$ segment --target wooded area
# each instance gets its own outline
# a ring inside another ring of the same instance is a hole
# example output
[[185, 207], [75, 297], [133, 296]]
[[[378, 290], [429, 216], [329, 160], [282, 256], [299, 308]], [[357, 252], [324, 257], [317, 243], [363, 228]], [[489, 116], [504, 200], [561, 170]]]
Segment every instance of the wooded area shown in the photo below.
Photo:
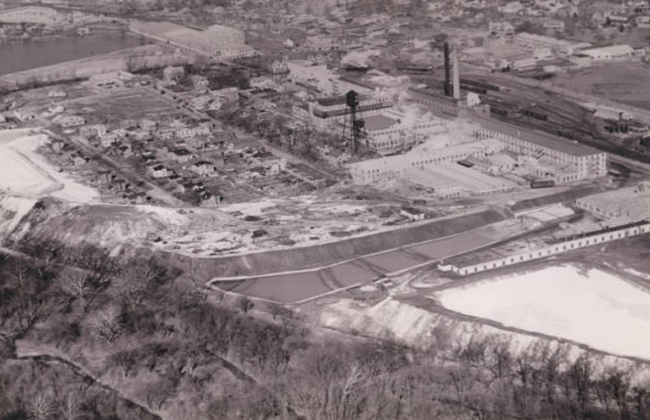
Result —
[[511, 354], [506, 344], [492, 339], [472, 340], [461, 346], [442, 331], [436, 331], [429, 349], [414, 349], [392, 342], [314, 332], [296, 313], [275, 304], [261, 310], [250, 301], [225, 299], [197, 286], [183, 274], [157, 260], [116, 261], [101, 249], [90, 245], [68, 250], [56, 241], [30, 238], [15, 247], [32, 257], [0, 256], [0, 420], [38, 419], [240, 419], [393, 420], [470, 419], [615, 419], [650, 420], [650, 389], [631, 383], [627, 372], [612, 370], [597, 375], [593, 361], [587, 355], [570, 364], [567, 355], [540, 347], [521, 354]]

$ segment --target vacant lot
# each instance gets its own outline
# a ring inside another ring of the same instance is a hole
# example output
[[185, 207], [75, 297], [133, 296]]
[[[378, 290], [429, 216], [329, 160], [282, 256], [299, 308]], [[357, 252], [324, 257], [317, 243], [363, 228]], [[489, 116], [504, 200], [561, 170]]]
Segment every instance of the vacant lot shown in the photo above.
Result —
[[575, 73], [559, 74], [553, 80], [554, 85], [582, 93], [595, 95], [604, 97], [608, 99], [647, 109], [650, 109], [650, 67], [644, 63], [623, 62], [617, 63], [605, 64], [601, 66], [582, 70]]
[[90, 119], [95, 119], [101, 121], [106, 124], [118, 124], [122, 121], [126, 120], [143, 119], [151, 119], [159, 122], [163, 117], [171, 115], [180, 114], [178, 110], [169, 104], [169, 101], [157, 96], [151, 91], [144, 89], [133, 88], [131, 89], [122, 89], [63, 103], [67, 108], [88, 115]]

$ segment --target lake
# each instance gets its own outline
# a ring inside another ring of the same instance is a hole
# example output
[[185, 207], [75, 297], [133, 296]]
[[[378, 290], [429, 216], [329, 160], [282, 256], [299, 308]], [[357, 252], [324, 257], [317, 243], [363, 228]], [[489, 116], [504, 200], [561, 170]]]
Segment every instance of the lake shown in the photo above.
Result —
[[147, 44], [146, 40], [129, 35], [113, 34], [108, 34], [79, 37], [65, 38], [42, 41], [27, 41], [19, 43], [0, 44], [0, 75], [8, 74], [69, 61], [112, 52]]

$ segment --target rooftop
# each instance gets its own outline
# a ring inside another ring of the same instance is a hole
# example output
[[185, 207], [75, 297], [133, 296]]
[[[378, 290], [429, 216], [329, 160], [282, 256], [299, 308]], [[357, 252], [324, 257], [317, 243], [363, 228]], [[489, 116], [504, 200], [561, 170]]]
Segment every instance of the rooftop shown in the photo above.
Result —
[[574, 141], [554, 136], [543, 132], [526, 129], [503, 122], [491, 119], [478, 115], [474, 115], [472, 120], [479, 124], [483, 128], [527, 141], [538, 145], [547, 148], [560, 151], [567, 154], [575, 156], [587, 156], [604, 153], [594, 148], [576, 143]]
[[591, 55], [592, 54], [610, 54], [614, 55], [621, 54], [631, 54], [634, 50], [630, 45], [624, 44], [622, 45], [615, 45], [597, 48], [586, 49], [581, 51], [581, 54]]
[[388, 117], [384, 115], [372, 115], [364, 118], [365, 122], [365, 126], [368, 131], [378, 131], [385, 130], [395, 125], [400, 123], [400, 120], [395, 119]]
[[421, 185], [438, 189], [460, 189], [468, 191], [475, 194], [486, 193], [508, 189], [515, 188], [516, 184], [501, 178], [496, 178], [458, 164], [453, 162], [446, 162], [430, 166], [424, 169], [420, 169], [408, 170], [406, 173], [410, 180]]

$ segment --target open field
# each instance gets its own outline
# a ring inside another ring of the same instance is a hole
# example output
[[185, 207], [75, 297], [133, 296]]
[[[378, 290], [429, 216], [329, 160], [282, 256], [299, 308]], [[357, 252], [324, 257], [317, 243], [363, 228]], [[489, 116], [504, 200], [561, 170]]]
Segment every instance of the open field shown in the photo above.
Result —
[[570, 89], [577, 92], [592, 95], [602, 96], [609, 99], [646, 109], [650, 109], [650, 67], [642, 63], [623, 62], [619, 63], [603, 64], [602, 66], [585, 69], [574, 73], [558, 74], [553, 80], [554, 86]]
[[98, 201], [98, 194], [93, 189], [79, 184], [68, 175], [60, 172], [46, 161], [40, 154], [36, 153], [36, 149], [47, 142], [47, 136], [41, 134], [31, 133], [25, 130], [15, 130], [0, 133], [0, 166], [2, 173], [0, 180], [0, 189], [7, 190], [12, 194], [28, 197], [40, 197], [48, 195], [74, 202], [86, 203]]
[[650, 293], [600, 269], [591, 269], [573, 265], [558, 265], [534, 271], [491, 279], [457, 288], [448, 289], [438, 295], [443, 306], [454, 311], [499, 322], [508, 327], [513, 327], [571, 340], [605, 352], [650, 360]]
[[67, 109], [78, 114], [87, 114], [86, 119], [91, 119], [100, 117], [104, 119], [101, 123], [108, 124], [117, 124], [123, 120], [152, 119], [159, 121], [166, 116], [179, 115], [180, 111], [162, 98], [155, 96], [151, 90], [141, 89], [130, 89], [128, 90], [117, 90], [102, 94], [94, 95], [70, 101], [61, 102]]

